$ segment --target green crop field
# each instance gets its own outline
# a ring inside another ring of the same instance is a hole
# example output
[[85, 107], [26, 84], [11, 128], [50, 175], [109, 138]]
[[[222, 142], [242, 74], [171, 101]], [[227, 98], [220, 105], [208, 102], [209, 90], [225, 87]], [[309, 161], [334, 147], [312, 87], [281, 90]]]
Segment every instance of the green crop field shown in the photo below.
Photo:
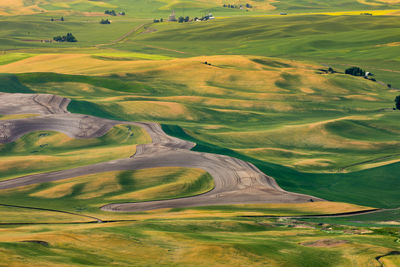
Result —
[[[0, 93], [55, 94], [71, 99], [67, 111], [122, 121], [158, 122], [166, 134], [197, 143], [192, 150], [229, 156], [250, 162], [275, 180], [284, 190], [310, 195], [328, 200], [322, 202], [219, 205], [131, 212], [109, 212], [99, 208], [110, 203], [140, 202], [191, 197], [211, 191], [215, 185], [212, 176], [200, 168], [164, 167], [139, 170], [102, 172], [55, 181], [0, 190], [0, 266], [353, 266], [399, 266], [400, 186], [400, 112], [394, 108], [396, 96], [400, 95], [400, 2], [396, 0], [287, 0], [283, 1], [261, 0], [161, 0], [95, 0], [0, 0]], [[33, 131], [10, 143], [0, 145], [0, 181], [33, 174], [58, 171], [131, 157], [135, 154], [137, 145], [152, 143], [151, 137], [144, 129], [121, 122], [100, 138], [75, 139], [57, 131]], [[368, 79], [345, 74], [345, 70], [353, 65], [373, 74]], [[28, 119], [39, 114], [0, 114], [0, 126], [7, 120]], [[52, 38], [72, 33], [78, 42], [56, 42]], [[174, 11], [177, 18], [189, 16], [189, 22], [168, 22], [168, 16]], [[206, 21], [193, 21], [210, 13], [216, 18]], [[105, 10], [115, 10], [116, 16], [105, 14]], [[102, 19], [109, 19], [112, 24], [99, 24]], [[357, 214], [371, 209], [381, 209], [375, 212]]]

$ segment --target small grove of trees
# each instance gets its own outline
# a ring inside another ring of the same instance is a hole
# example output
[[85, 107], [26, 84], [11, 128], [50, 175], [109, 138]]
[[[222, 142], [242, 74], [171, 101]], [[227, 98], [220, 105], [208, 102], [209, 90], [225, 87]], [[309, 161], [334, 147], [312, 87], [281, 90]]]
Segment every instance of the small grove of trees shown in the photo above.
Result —
[[355, 76], [365, 76], [365, 71], [358, 67], [351, 67], [345, 70], [345, 74], [347, 74]]
[[115, 11], [116, 10], [106, 10], [104, 13], [108, 15], [116, 16], [117, 15]]
[[[113, 16], [117, 16], [117, 14], [115, 10], [105, 10], [104, 14], [110, 15]], [[119, 12], [118, 15], [125, 16], [125, 12], [123, 11], [121, 12]]]
[[102, 19], [100, 22], [100, 24], [111, 24], [111, 22], [107, 19]]
[[183, 17], [182, 16], [178, 18], [178, 22], [181, 23], [185, 22], [189, 22], [190, 19], [189, 16]]
[[[243, 5], [242, 4], [238, 5], [228, 4], [224, 4], [221, 6], [228, 8], [243, 8]], [[253, 6], [251, 4], [247, 3], [245, 5], [246, 8], [252, 8]]]
[[53, 37], [53, 40], [57, 42], [77, 42], [77, 39], [71, 34], [73, 33], [67, 33], [67, 35], [63, 36], [57, 36]]
[[400, 95], [398, 96], [396, 96], [395, 101], [395, 105], [397, 110], [400, 110]]
[[163, 22], [163, 18], [159, 18], [161, 19], [154, 19], [153, 22], [156, 23]]

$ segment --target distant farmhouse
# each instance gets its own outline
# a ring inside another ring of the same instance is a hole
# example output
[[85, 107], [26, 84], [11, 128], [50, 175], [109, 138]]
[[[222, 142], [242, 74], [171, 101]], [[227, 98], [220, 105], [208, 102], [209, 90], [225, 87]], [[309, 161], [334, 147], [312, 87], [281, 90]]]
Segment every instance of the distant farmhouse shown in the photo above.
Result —
[[177, 21], [175, 13], [174, 9], [168, 19], [168, 21], [175, 21], [173, 22]]

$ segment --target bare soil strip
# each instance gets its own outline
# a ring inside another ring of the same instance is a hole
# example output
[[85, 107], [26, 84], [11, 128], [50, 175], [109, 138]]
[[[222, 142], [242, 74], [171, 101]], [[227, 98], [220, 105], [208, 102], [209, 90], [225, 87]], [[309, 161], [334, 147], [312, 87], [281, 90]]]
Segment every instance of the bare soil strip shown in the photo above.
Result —
[[67, 170], [25, 176], [0, 182], [0, 189], [5, 189], [40, 183], [55, 181], [84, 175], [111, 171], [132, 170], [160, 167], [180, 167], [199, 168], [205, 170], [213, 177], [215, 185], [214, 189], [204, 194], [190, 197], [175, 199], [134, 203], [120, 203], [104, 205], [101, 209], [107, 211], [131, 212], [165, 208], [177, 208], [199, 206], [234, 204], [273, 203], [298, 203], [324, 200], [311, 196], [289, 192], [280, 188], [274, 179], [264, 174], [252, 164], [229, 156], [196, 152], [190, 150], [195, 144], [165, 134], [158, 123], [140, 123], [115, 121], [77, 114], [67, 113], [66, 107], [70, 100], [58, 96], [17, 94], [0, 94], [0, 114], [7, 114], [38, 113], [42, 116], [18, 120], [4, 120], [0, 126], [0, 143], [9, 143], [29, 132], [41, 130], [48, 130], [59, 131], [76, 138], [90, 138], [102, 136], [113, 126], [117, 124], [130, 124], [140, 126], [148, 132], [152, 139], [152, 144], [137, 145], [137, 153], [130, 158], [101, 163]]

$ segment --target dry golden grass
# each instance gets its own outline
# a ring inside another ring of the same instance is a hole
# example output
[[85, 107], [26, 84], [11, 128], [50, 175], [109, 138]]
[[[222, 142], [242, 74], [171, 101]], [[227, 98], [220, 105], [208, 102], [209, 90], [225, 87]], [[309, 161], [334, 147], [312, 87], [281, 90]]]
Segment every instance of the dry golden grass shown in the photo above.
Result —
[[[260, 108], [283, 111], [292, 110], [290, 104], [283, 104], [288, 92], [295, 90], [301, 100], [301, 96], [307, 97], [307, 100], [320, 101], [325, 98], [312, 94], [316, 91], [311, 88], [321, 88], [328, 93], [347, 94], [346, 90], [331, 83], [326, 75], [321, 75], [314, 73], [318, 66], [304, 63], [285, 60], [278, 61], [287, 65], [281, 68], [270, 67], [253, 61], [260, 58], [241, 56], [215, 56], [165, 60], [116, 61], [111, 64], [105, 64], [103, 60], [97, 59], [85, 54], [47, 54], [36, 56], [8, 64], [0, 67], [0, 72], [11, 73], [36, 72], [54, 72], [66, 74], [76, 74], [99, 75], [119, 74], [123, 76], [129, 73], [146, 76], [157, 71], [157, 79], [176, 84], [182, 84], [197, 94], [231, 95], [233, 99], [226, 99], [185, 97], [185, 99], [193, 103], [199, 100], [203, 101], [205, 105], [225, 107], [229, 106], [245, 108]], [[294, 88], [288, 89], [279, 87], [277, 83], [286, 83], [286, 76], [297, 78], [296, 85], [299, 89]], [[264, 108], [261, 102], [245, 100], [233, 100], [238, 97], [248, 98], [271, 101]], [[185, 112], [183, 109], [176, 107], [170, 107], [172, 111]], [[204, 61], [212, 62], [212, 66], [203, 64]], [[270, 60], [273, 67], [276, 60]], [[92, 90], [90, 87], [83, 90]]]
[[[147, 182], [165, 176], [176, 175], [178, 179], [175, 181], [144, 189], [120, 195], [110, 198], [110, 200], [131, 199], [143, 200], [150, 199], [167, 194], [171, 192], [175, 192], [179, 193], [185, 185], [193, 183], [206, 173], [204, 170], [191, 168], [189, 169], [185, 168], [171, 167], [165, 168], [156, 168], [140, 170], [136, 171], [135, 176], [136, 179], [145, 179]], [[185, 171], [182, 173], [183, 169]]]
[[393, 255], [391, 256], [386, 256], [380, 259], [382, 260], [380, 260], [384, 265], [386, 267], [396, 267], [400, 266], [400, 256], [398, 255]]
[[[50, 222], [56, 223], [59, 222], [83, 222], [92, 221], [92, 219], [78, 216], [74, 215], [60, 213], [48, 211], [33, 210], [21, 208], [6, 207], [0, 206], [0, 211], [1, 215], [0, 218], [0, 223], [19, 223], [23, 222], [27, 223]], [[1, 236], [1, 229], [0, 234]]]
[[15, 114], [11, 115], [0, 115], [0, 120], [10, 120], [21, 119], [35, 117], [39, 115], [36, 114]]
[[294, 165], [301, 166], [319, 166], [324, 167], [329, 166], [334, 162], [328, 159], [320, 158], [315, 158], [313, 159], [308, 159], [300, 160], [295, 162]]
[[[360, 15], [360, 13], [365, 13], [365, 11], [360, 10], [356, 11], [348, 11], [328, 12], [317, 12], [312, 14], [318, 14], [335, 16], [350, 15]], [[398, 9], [393, 9], [395, 10], [368, 10], [367, 14], [368, 13], [369, 13], [375, 16], [390, 15], [398, 15], [400, 14]], [[370, 5], [374, 5], [378, 4], [379, 6], [379, 3], [363, 2], [363, 4], [369, 3]], [[383, 2], [387, 0], [385, 0], [380, 1]], [[395, 0], [393, 1], [397, 1], [399, 0]], [[365, 0], [361, 0], [363, 1]]]
[[[125, 219], [145, 220], [150, 219], [192, 219], [208, 217], [209, 218], [223, 218], [243, 216], [290, 216], [316, 214], [330, 214], [351, 212], [372, 209], [369, 207], [361, 206], [347, 203], [337, 202], [331, 202], [326, 201], [322, 202], [315, 202], [291, 204], [292, 203], [266, 204], [239, 204], [226, 206], [228, 209], [193, 209], [189, 208], [179, 211], [170, 211], [170, 209], [165, 209], [153, 210], [138, 214], [133, 213], [129, 214], [125, 214], [105, 212], [101, 213], [101, 219], [107, 219], [111, 220], [116, 218]], [[229, 207], [236, 208], [230, 211]], [[100, 216], [99, 214], [90, 214], [96, 216]], [[255, 211], [254, 209], [264, 209]]]
[[190, 113], [183, 104], [175, 103], [171, 102], [151, 101], [122, 101], [118, 103], [123, 109], [125, 113], [130, 114], [134, 114], [153, 117], [158, 118], [165, 118], [165, 114], [169, 114], [169, 118], [183, 118], [188, 120], [192, 120], [193, 118]]
[[[37, 173], [37, 166], [44, 166], [44, 170], [65, 168], [65, 166], [77, 166], [79, 162], [81, 166], [84, 165], [107, 161], [114, 159], [127, 158], [135, 153], [136, 149], [135, 145], [131, 146], [97, 148], [78, 150], [52, 155], [43, 155], [21, 156], [12, 156], [2, 157], [1, 160], [0, 171], [6, 172], [12, 170], [29, 171], [29, 174]], [[20, 176], [19, 174], [9, 176], [6, 178], [12, 178]]]
[[380, 44], [382, 45], [377, 45], [377, 47], [386, 47], [384, 46], [388, 47], [391, 47], [400, 46], [400, 42], [390, 42], [392, 43]]
[[[360, 116], [347, 116], [339, 118], [311, 123], [295, 125], [288, 125], [276, 129], [257, 131], [235, 132], [231, 132], [215, 133], [214, 135], [221, 139], [234, 140], [238, 143], [250, 146], [254, 142], [267, 145], [282, 145], [296, 147], [306, 147], [308, 143], [317, 146], [327, 148], [349, 148], [368, 149], [380, 147], [383, 144], [390, 144], [390, 142], [383, 143], [383, 142], [364, 141], [344, 138], [331, 133], [326, 129], [326, 125], [329, 123], [342, 120], [367, 120], [372, 119], [372, 117]], [[249, 149], [248, 153], [252, 151]]]
[[267, 209], [274, 210], [279, 213], [285, 210], [291, 210], [303, 213], [304, 214], [311, 214], [315, 213], [326, 214], [343, 213], [370, 209], [370, 207], [366, 207], [348, 203], [338, 202], [323, 201], [321, 202], [295, 203], [290, 203], [268, 204], [245, 204], [231, 205], [235, 207], [254, 208], [263, 208]]
[[21, 0], [0, 0], [0, 15], [26, 15], [33, 14], [44, 11], [45, 10], [41, 8], [36, 4], [25, 5], [25, 1]]
[[260, 148], [242, 149], [236, 149], [235, 151], [251, 155], [253, 153], [265, 153], [278, 151], [276, 152], [282, 152], [286, 153], [295, 154], [303, 156], [308, 156], [312, 154], [308, 153], [307, 153], [299, 151], [286, 149], [280, 148], [266, 147], [268, 148]]
[[[109, 198], [111, 200], [129, 199], [146, 200], [156, 198], [164, 195], [179, 194], [186, 185], [194, 182], [207, 172], [200, 169], [192, 169], [176, 167], [165, 167], [163, 168], [155, 168], [138, 170], [133, 173], [131, 179], [138, 185], [146, 186], [156, 182], [157, 185], [148, 187], [144, 189], [139, 190], [122, 194]], [[29, 196], [53, 199], [58, 198], [65, 197], [71, 194], [75, 186], [79, 185], [83, 185], [83, 187], [78, 195], [73, 198], [80, 199], [88, 199], [97, 197], [101, 197], [107, 194], [120, 191], [122, 188], [119, 182], [118, 178], [122, 171], [107, 172], [92, 174], [53, 182], [51, 187], [30, 194]], [[172, 182], [167, 182], [159, 184], [162, 179], [171, 176], [176, 176], [176, 180]], [[22, 192], [30, 190], [32, 186], [20, 188], [17, 191]], [[6, 192], [12, 192], [11, 189]]]
[[114, 172], [110, 172], [100, 173], [82, 176], [60, 181], [55, 182], [51, 183], [55, 186], [30, 194], [32, 196], [46, 198], [60, 198], [68, 195], [72, 193], [74, 186], [80, 184], [85, 184], [80, 194], [75, 198], [80, 199], [86, 199], [95, 197], [99, 197], [111, 192], [115, 192], [121, 189], [121, 188], [118, 182], [117, 177], [120, 172], [116, 171]]
[[364, 164], [357, 169], [360, 170], [372, 168], [383, 166], [390, 164], [392, 164], [400, 161], [400, 160], [398, 157], [397, 159], [387, 160], [385, 160], [378, 162]]
[[357, 0], [357, 2], [358, 2], [365, 5], [376, 6], [381, 6], [381, 5], [380, 3], [372, 2], [371, 2], [367, 0]]
[[369, 101], [377, 101], [378, 99], [374, 97], [365, 95], [347, 95], [349, 96], [345, 96], [345, 98], [350, 99], [358, 100]]

